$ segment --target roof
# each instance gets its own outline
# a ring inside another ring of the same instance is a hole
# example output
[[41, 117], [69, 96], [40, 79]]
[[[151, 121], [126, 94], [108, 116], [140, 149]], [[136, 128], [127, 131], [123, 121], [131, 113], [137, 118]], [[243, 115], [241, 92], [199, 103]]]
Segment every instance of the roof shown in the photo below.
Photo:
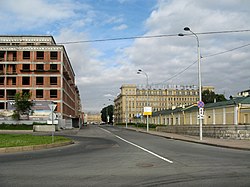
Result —
[[224, 101], [213, 103], [209, 103], [205, 104], [205, 107], [203, 108], [212, 108], [226, 106], [234, 105], [238, 105], [239, 103], [244, 104], [250, 104], [250, 97], [238, 97], [230, 100]]

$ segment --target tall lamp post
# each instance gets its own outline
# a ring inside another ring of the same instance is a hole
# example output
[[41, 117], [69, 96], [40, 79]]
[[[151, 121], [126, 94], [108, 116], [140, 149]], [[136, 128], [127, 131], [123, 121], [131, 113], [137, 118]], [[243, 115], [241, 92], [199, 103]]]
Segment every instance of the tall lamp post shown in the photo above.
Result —
[[[137, 74], [142, 74], [143, 73], [146, 77], [146, 91], [147, 89], [146, 93], [147, 99], [146, 97], [147, 106], [147, 108], [149, 104], [148, 99], [148, 76], [146, 72], [140, 69], [137, 71]], [[149, 131], [149, 127], [148, 120], [149, 122], [148, 115], [146, 115], [146, 120], [147, 128], [147, 132]]]
[[[189, 27], [185, 27], [184, 30], [185, 31], [191, 32], [195, 37], [197, 41], [197, 47], [198, 63], [198, 78], [199, 94], [199, 100], [198, 104], [199, 110], [199, 119], [200, 135], [200, 140], [202, 140], [202, 127], [203, 111], [204, 103], [202, 101], [202, 97], [201, 80], [201, 67], [200, 58], [201, 60], [200, 51], [200, 44], [199, 39], [196, 33], [193, 32]], [[179, 34], [179, 36], [184, 36], [184, 34]]]

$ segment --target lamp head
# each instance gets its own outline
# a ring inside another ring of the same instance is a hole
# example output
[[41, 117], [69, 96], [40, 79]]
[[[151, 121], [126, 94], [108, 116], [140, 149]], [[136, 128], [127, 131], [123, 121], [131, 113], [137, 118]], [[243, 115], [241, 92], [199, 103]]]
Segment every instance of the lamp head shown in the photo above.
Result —
[[190, 31], [190, 28], [189, 27], [185, 27], [184, 30], [185, 31]]
[[179, 32], [178, 36], [184, 36], [184, 34], [180, 33]]
[[140, 68], [137, 72], [137, 74], [141, 74], [142, 70]]

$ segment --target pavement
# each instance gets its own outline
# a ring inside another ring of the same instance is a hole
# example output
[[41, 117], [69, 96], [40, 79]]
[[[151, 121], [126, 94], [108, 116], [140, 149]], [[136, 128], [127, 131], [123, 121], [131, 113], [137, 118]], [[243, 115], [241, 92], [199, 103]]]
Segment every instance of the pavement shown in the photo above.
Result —
[[196, 136], [183, 135], [179, 134], [162, 132], [151, 130], [148, 131], [148, 133], [145, 129], [129, 127], [127, 129], [149, 134], [177, 140], [191, 142], [196, 143], [203, 144], [220, 147], [236, 149], [242, 150], [246, 150], [250, 151], [250, 139], [222, 139], [214, 138], [202, 137], [202, 140], [200, 140], [200, 137]]
[[[165, 138], [177, 140], [189, 142], [214, 146], [228, 148], [243, 150], [247, 150], [250, 151], [250, 139], [241, 140], [239, 139], [222, 139], [203, 137], [200, 141], [198, 136], [194, 136], [184, 135], [179, 134], [162, 132], [151, 130], [148, 131], [148, 133], [145, 129], [139, 128], [130, 127], [126, 128], [126, 129], [135, 131], [143, 133], [147, 133], [152, 135], [164, 137]], [[14, 147], [6, 148], [0, 148], [0, 154], [3, 153], [10, 153], [14, 152], [27, 151], [45, 149], [62, 146], [68, 145], [74, 143], [72, 142], [66, 142], [66, 143], [38, 145], [36, 146]], [[69, 130], [64, 130], [57, 132], [55, 132], [55, 135], [74, 135], [78, 133], [79, 129], [73, 129]], [[33, 131], [0, 131], [0, 134], [9, 133], [16, 133], [20, 134], [21, 133], [26, 134], [28, 133], [33, 134]], [[47, 134], [49, 133], [36, 133], [37, 135]]]

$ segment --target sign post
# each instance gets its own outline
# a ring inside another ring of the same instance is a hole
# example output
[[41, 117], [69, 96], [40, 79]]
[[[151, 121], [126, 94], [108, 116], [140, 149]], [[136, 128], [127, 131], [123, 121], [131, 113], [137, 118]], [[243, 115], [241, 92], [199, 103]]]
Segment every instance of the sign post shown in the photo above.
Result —
[[202, 140], [202, 121], [204, 118], [204, 112], [203, 108], [204, 106], [204, 102], [200, 100], [201, 101], [198, 101], [197, 105], [199, 109], [199, 113], [198, 118], [200, 122], [200, 140]]
[[144, 110], [143, 115], [146, 115], [147, 119], [147, 133], [149, 131], [148, 118], [148, 116], [152, 115], [152, 107], [150, 107], [146, 106], [145, 108], [144, 106]]
[[[54, 118], [55, 118], [54, 114], [55, 116], [54, 111], [57, 105], [53, 103], [52, 103], [48, 105], [51, 110], [51, 117], [50, 115], [52, 122], [52, 127], [54, 124]], [[52, 128], [52, 143], [54, 143], [54, 131]]]

